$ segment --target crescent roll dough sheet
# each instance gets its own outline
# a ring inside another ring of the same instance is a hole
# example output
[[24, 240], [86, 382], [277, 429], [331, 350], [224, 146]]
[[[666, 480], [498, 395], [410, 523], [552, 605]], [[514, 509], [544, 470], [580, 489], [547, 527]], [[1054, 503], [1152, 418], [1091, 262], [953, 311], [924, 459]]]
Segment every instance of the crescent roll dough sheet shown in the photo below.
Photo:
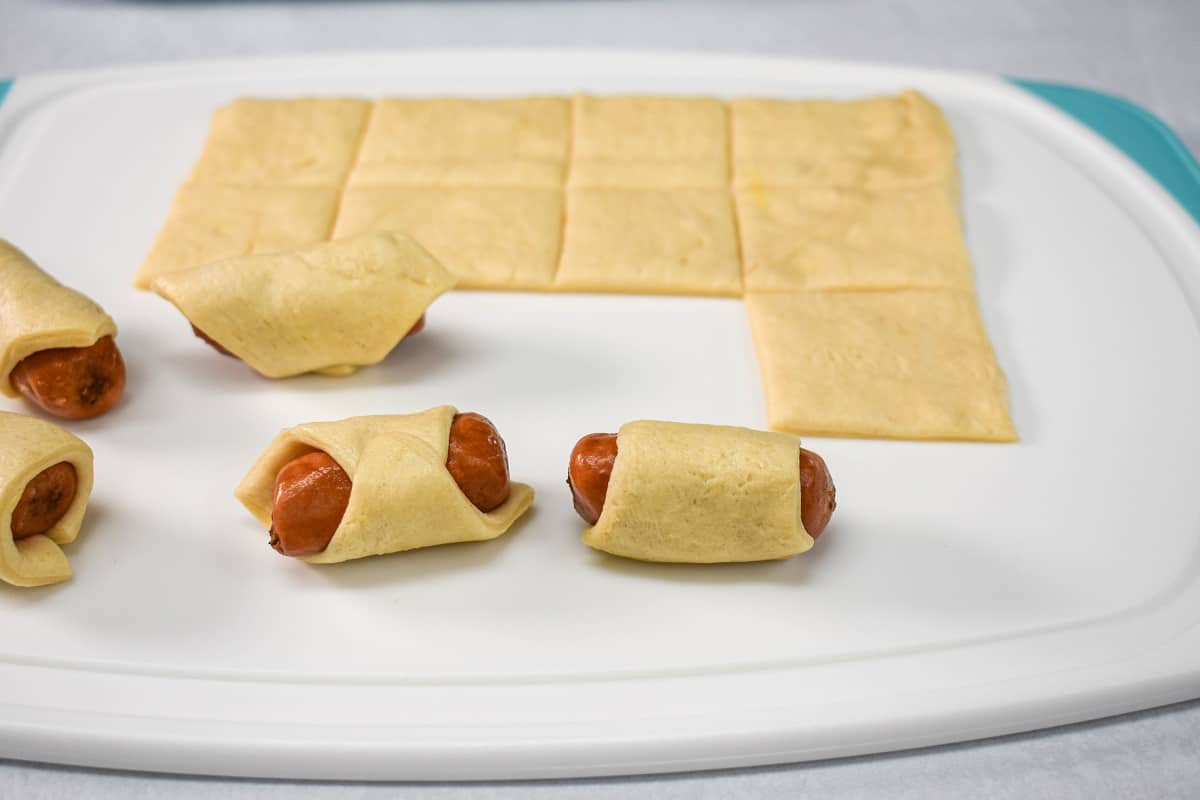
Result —
[[[83, 441], [54, 424], [20, 414], [0, 412], [0, 580], [16, 586], [29, 587], [63, 582], [71, 577], [71, 567], [60, 545], [75, 541], [83, 520], [94, 479], [92, 451]], [[77, 483], [75, 498], [65, 515], [47, 533], [13, 540], [11, 525], [12, 514], [30, 480], [44, 470], [61, 462], [68, 462], [75, 468]]]
[[184, 184], [177, 193], [167, 219], [134, 279], [135, 288], [148, 289], [155, 276], [199, 266], [230, 257], [279, 252], [305, 247], [328, 239], [333, 226], [339, 199], [339, 189], [322, 187], [260, 187]]
[[343, 184], [357, 153], [373, 103], [362, 99], [327, 97], [323, 98], [277, 99], [240, 98], [214, 112], [205, 147], [188, 180], [193, 183], [259, 186], [316, 186], [339, 187]]
[[945, 288], [971, 290], [973, 277], [960, 218], [959, 188], [952, 131], [939, 109], [916, 91], [855, 101], [736, 100], [731, 104], [735, 194], [747, 290]]
[[62, 285], [43, 271], [20, 250], [6, 240], [0, 239], [0, 394], [16, 398], [20, 395], [12, 386], [9, 377], [14, 367], [24, 358], [37, 352], [53, 348], [90, 346], [104, 336], [116, 334], [116, 325], [100, 306], [82, 294]]
[[228, 259], [190, 270], [158, 276], [152, 284], [153, 290], [176, 305], [191, 323], [266, 377], [280, 378], [312, 371], [346, 375], [359, 367], [380, 362], [395, 346], [435, 299], [454, 285], [455, 279], [431, 255], [408, 237], [394, 233], [375, 233], [287, 253]]
[[530, 486], [513, 482], [508, 500], [490, 513], [482, 513], [464, 496], [445, 466], [451, 422], [457, 410], [445, 405], [414, 414], [355, 417], [339, 421], [308, 423], [285, 430], [266, 448], [234, 493], [255, 519], [270, 528], [275, 475], [288, 461], [314, 450], [324, 450], [343, 468], [352, 481], [350, 500], [342, 520], [327, 548], [320, 553], [303, 557], [307, 562], [324, 564], [442, 544], [493, 539], [505, 533], [532, 504], [534, 493]]
[[379, 185], [492, 186], [562, 188], [570, 136], [569, 100], [562, 97], [521, 97], [490, 99], [452, 98], [389, 98], [377, 102], [350, 182], [355, 185]]
[[927, 184], [944, 180], [954, 174], [955, 147], [952, 130], [939, 108], [918, 92], [906, 91], [896, 95], [847, 101], [827, 100], [735, 99], [730, 104], [734, 186], [745, 189], [756, 185], [855, 188], [877, 190]]
[[859, 190], [762, 186], [735, 192], [747, 291], [764, 290], [867, 290], [925, 288], [972, 290], [972, 269], [959, 216], [957, 190], [946, 181], [882, 192]]
[[883, 292], [835, 292], [747, 293], [746, 302], [764, 386], [770, 427], [799, 434], [904, 439], [968, 440], [1010, 442], [1018, 438], [1009, 413], [1007, 383], [994, 355], [972, 294], [958, 291], [910, 290]]
[[683, 294], [739, 296], [742, 285], [730, 194], [722, 189], [678, 189], [668, 190], [587, 188], [569, 190], [562, 256], [554, 288], [571, 291]]
[[345, 193], [334, 234], [335, 239], [373, 231], [402, 231], [413, 237], [460, 278], [458, 288], [510, 290], [548, 289], [553, 283], [562, 227], [563, 197], [561, 190], [510, 187], [352, 186]]
[[618, 451], [603, 508], [597, 523], [583, 532], [583, 543], [611, 554], [645, 561], [690, 563], [745, 562], [786, 558], [809, 550], [814, 542], [800, 521], [799, 442], [795, 436], [732, 427], [635, 420], [622, 426], [618, 434]]

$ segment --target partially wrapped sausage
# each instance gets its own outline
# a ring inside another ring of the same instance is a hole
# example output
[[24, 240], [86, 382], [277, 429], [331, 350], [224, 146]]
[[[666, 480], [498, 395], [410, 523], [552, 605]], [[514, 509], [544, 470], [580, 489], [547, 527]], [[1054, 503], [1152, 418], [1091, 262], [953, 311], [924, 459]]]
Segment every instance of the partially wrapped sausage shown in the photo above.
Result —
[[83, 441], [53, 423], [14, 413], [0, 412], [0, 579], [15, 586], [29, 587], [63, 582], [71, 577], [71, 567], [60, 546], [74, 541], [80, 530], [93, 484], [93, 454]]
[[[578, 512], [594, 524], [583, 532], [583, 543], [611, 554], [645, 561], [687, 563], [720, 563], [783, 559], [809, 550], [820, 530], [806, 531], [801, 497], [808, 492], [814, 500], [809, 518], [822, 530], [834, 508], [833, 485], [823, 461], [802, 449], [796, 436], [732, 427], [635, 420], [622, 426], [614, 441], [610, 434], [585, 437], [573, 452], [570, 479]], [[589, 442], [608, 445], [607, 455], [588, 455]], [[819, 464], [818, 475], [811, 474], [813, 464]], [[807, 489], [816, 480], [816, 492]]]
[[265, 377], [280, 378], [310, 372], [343, 375], [382, 360], [418, 322], [431, 302], [455, 285], [456, 278], [416, 242], [400, 233], [372, 233], [291, 252], [237, 257], [159, 276], [150, 284], [153, 290], [173, 303], [207, 340], [242, 360]]
[[[281, 521], [272, 517], [280, 506], [280, 487], [289, 483], [303, 487], [326, 484], [331, 493], [345, 490], [340, 471], [349, 482], [349, 496], [331, 537], [320, 550], [297, 549], [294, 554], [311, 563], [330, 563], [448, 543], [487, 540], [501, 536], [532, 505], [533, 489], [525, 484], [504, 482], [507, 495], [499, 505], [484, 513], [460, 486], [461, 475], [452, 474], [447, 461], [457, 464], [451, 453], [451, 428], [461, 417], [452, 406], [439, 406], [417, 414], [362, 416], [331, 422], [313, 422], [282, 431], [264, 451], [234, 493], [251, 514], [273, 531]], [[302, 481], [290, 480], [288, 471], [304, 469]], [[308, 497], [304, 506], [324, 505], [319, 497]], [[273, 536], [275, 548], [288, 554]]]
[[61, 285], [12, 244], [0, 238], [0, 394], [10, 397], [22, 396], [55, 416], [76, 419], [95, 417], [108, 411], [119, 400], [125, 385], [125, 365], [114, 342], [117, 326], [99, 305], [81, 293]]

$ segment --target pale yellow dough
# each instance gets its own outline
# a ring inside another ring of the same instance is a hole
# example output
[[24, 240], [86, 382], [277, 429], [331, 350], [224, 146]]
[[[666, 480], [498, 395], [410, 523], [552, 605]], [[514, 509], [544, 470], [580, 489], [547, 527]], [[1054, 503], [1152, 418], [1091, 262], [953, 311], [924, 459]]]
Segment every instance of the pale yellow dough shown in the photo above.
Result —
[[946, 181], [879, 193], [860, 190], [761, 186], [741, 189], [735, 194], [746, 290], [951, 288], [969, 291], [973, 285], [972, 270], [958, 210], [957, 190]]
[[571, 164], [568, 182], [570, 188], [635, 188], [653, 189], [700, 188], [727, 190], [729, 182], [724, 163], [711, 159], [656, 161], [589, 160], [575, 159]]
[[328, 240], [338, 207], [339, 189], [317, 187], [238, 187], [211, 185], [185, 184], [179, 189], [166, 221], [134, 279], [135, 288], [148, 289], [155, 276], [199, 266], [230, 257], [292, 250]]
[[91, 346], [102, 337], [117, 334], [116, 325], [100, 306], [82, 294], [62, 285], [42, 270], [24, 253], [6, 240], [0, 238], [0, 395], [17, 398], [19, 394], [12, 386], [9, 376], [17, 364], [28, 356], [46, 349]]
[[877, 190], [945, 180], [954, 172], [955, 147], [952, 131], [939, 108], [918, 92], [906, 91], [897, 95], [849, 101], [820, 100], [734, 99], [730, 104], [734, 182], [739, 187], [757, 185], [862, 188]]
[[[0, 579], [15, 586], [30, 587], [58, 583], [69, 579], [72, 574], [70, 565], [60, 546], [75, 541], [82, 523], [94, 480], [92, 451], [83, 441], [54, 424], [19, 414], [0, 411]], [[11, 516], [27, 484], [42, 471], [61, 462], [68, 462], [75, 468], [77, 483], [76, 497], [66, 513], [47, 533], [16, 540], [12, 537]]]
[[582, 537], [585, 544], [611, 554], [645, 561], [687, 563], [745, 562], [786, 558], [809, 550], [814, 542], [802, 525], [799, 477], [799, 441], [795, 436], [740, 428], [637, 420], [623, 425], [618, 434], [618, 452], [600, 519]]
[[569, 193], [562, 257], [554, 287], [566, 291], [625, 292], [738, 296], [741, 292], [741, 279], [730, 195], [725, 190], [679, 189], [665, 191], [617, 189], [573, 189]]
[[361, 147], [358, 161], [360, 165], [387, 162], [420, 161], [536, 161], [565, 162], [569, 145], [569, 101], [564, 97], [534, 96], [528, 97], [488, 99], [470, 98], [385, 98], [377, 103]]
[[320, 553], [303, 557], [306, 562], [324, 564], [454, 542], [483, 541], [501, 536], [532, 504], [534, 493], [530, 486], [513, 482], [508, 500], [494, 511], [482, 514], [462, 493], [445, 466], [451, 421], [457, 410], [447, 405], [414, 414], [355, 417], [339, 421], [308, 423], [285, 430], [273, 440], [236, 489], [235, 495], [262, 526], [270, 528], [275, 475], [284, 464], [307, 452], [320, 449], [330, 455], [351, 478], [352, 488], [348, 508], [328, 547]]
[[1009, 442], [1018, 439], [1009, 411], [1007, 384], [987, 337], [972, 293], [946, 290], [908, 290], [881, 292], [836, 292], [748, 293], [745, 297], [764, 386], [770, 427], [799, 434], [883, 438], [996, 441]]
[[357, 186], [346, 190], [334, 235], [335, 239], [372, 231], [401, 230], [414, 238], [459, 277], [458, 289], [549, 289], [553, 282], [562, 225], [562, 192], [558, 190], [496, 187], [455, 188], [439, 187]]
[[231, 258], [189, 270], [159, 276], [152, 284], [153, 290], [176, 305], [191, 323], [266, 377], [281, 378], [313, 371], [345, 375], [359, 367], [377, 363], [389, 353], [435, 299], [454, 285], [455, 277], [414, 241], [399, 233], [373, 233], [286, 253]]
[[715, 98], [636, 95], [620, 96], [595, 96], [582, 94], [574, 97], [574, 133], [572, 158], [576, 160], [645, 161], [705, 160], [725, 166], [729, 149], [727, 110], [725, 104]]
[[360, 164], [351, 175], [349, 187], [421, 187], [503, 187], [561, 189], [565, 179], [565, 162], [544, 160], [508, 160], [449, 159], [432, 161], [411, 160], [407, 161], [389, 161]]
[[189, 180], [194, 183], [252, 186], [313, 186], [338, 187], [343, 183], [355, 158], [372, 106], [370, 101], [348, 98], [255, 99], [241, 98], [219, 109], [214, 113], [207, 140]]

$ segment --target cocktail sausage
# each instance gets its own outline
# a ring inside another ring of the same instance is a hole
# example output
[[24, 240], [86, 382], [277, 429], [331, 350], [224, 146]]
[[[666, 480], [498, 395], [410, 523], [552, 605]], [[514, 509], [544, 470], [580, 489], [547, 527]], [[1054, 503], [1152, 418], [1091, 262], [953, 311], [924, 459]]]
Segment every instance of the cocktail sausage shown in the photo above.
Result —
[[[335, 534], [349, 503], [352, 483], [348, 475], [335, 460], [323, 451], [313, 451], [290, 461], [281, 468], [276, 475], [270, 544], [280, 553], [290, 556], [310, 555], [323, 551]], [[446, 467], [466, 498], [481, 511], [488, 513], [508, 500], [510, 489], [506, 449], [503, 439], [489, 420], [476, 413], [461, 413], [453, 418], [450, 429]]]
[[9, 376], [13, 387], [33, 403], [52, 415], [68, 419], [88, 419], [104, 414], [118, 402], [124, 390], [126, 377], [124, 362], [112, 336], [104, 336], [88, 347], [54, 348], [35, 353], [18, 362]]

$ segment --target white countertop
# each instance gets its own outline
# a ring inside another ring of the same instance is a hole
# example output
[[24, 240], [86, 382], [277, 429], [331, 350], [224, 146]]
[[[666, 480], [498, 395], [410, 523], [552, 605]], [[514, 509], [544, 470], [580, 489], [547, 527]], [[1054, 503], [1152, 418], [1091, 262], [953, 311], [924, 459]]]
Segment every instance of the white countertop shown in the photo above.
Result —
[[[340, 50], [489, 46], [706, 50], [907, 63], [1076, 83], [1124, 95], [1159, 114], [1195, 152], [1200, 152], [1200, 1], [1193, 0], [999, 0], [991, 3], [929, 0], [700, 3], [670, 2], [531, 2], [351, 3], [94, 0], [0, 0], [0, 76], [152, 61]], [[1200, 701], [1087, 724], [981, 742], [903, 753], [799, 765], [648, 778], [467, 785], [409, 785], [410, 793], [433, 797], [593, 797], [637, 794], [658, 797], [843, 796], [867, 798], [953, 796], [1088, 798], [1192, 797], [1200, 795]], [[170, 797], [289, 798], [396, 796], [396, 785], [279, 783], [144, 775], [0, 761], [0, 795], [18, 797]]]

